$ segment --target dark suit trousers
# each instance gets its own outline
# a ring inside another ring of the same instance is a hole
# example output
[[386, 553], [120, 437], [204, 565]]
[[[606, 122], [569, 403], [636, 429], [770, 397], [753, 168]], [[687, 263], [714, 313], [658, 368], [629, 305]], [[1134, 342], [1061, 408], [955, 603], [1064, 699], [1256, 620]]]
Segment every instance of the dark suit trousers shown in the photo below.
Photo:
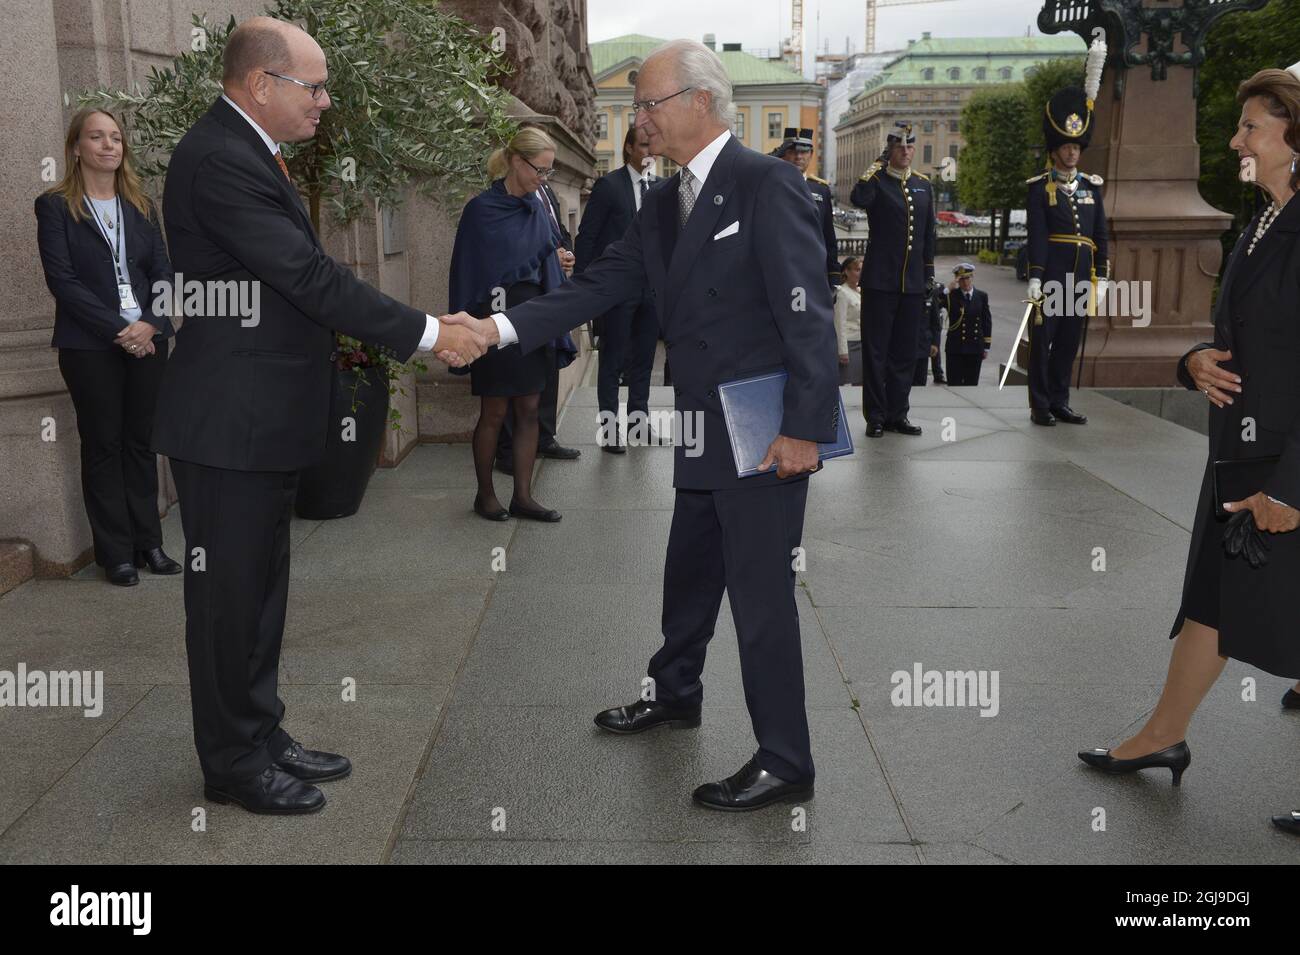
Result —
[[[184, 586], [187, 649], [195, 742], [205, 782], [216, 785], [229, 784], [259, 774], [286, 751], [292, 739], [279, 727], [285, 708], [277, 693], [278, 666], [286, 612], [290, 562], [290, 525], [298, 472], [257, 472], [220, 469], [173, 459], [171, 465], [178, 492], [186, 544]], [[196, 570], [194, 548], [203, 548], [204, 569]]]
[[[545, 348], [550, 356], [547, 367], [547, 375], [545, 385], [539, 399], [539, 433], [538, 437], [539, 449], [556, 443], [556, 433], [558, 409], [558, 380], [560, 370], [554, 360], [554, 348], [548, 344]], [[505, 418], [498, 439], [497, 462], [513, 463], [513, 410]]]
[[948, 385], [969, 386], [978, 385], [983, 358], [982, 353], [970, 354], [964, 354], [948, 352]]
[[1034, 326], [1032, 316], [1029, 328], [1029, 353], [1028, 388], [1031, 408], [1046, 409], [1068, 405], [1070, 379], [1086, 316], [1045, 315], [1041, 326]]
[[96, 563], [106, 568], [133, 561], [133, 552], [161, 546], [162, 540], [158, 508], [157, 465], [151, 442], [156, 403], [166, 362], [167, 342], [159, 338], [155, 355], [136, 359], [117, 346], [110, 350], [59, 349], [58, 363], [76, 411], [76, 423], [80, 440], [81, 476], [84, 502], [91, 529]]
[[867, 289], [863, 293], [861, 326], [864, 372], [863, 411], [867, 421], [895, 422], [905, 418], [909, 410], [909, 397], [915, 372], [924, 298], [920, 293], [900, 294]]
[[639, 411], [648, 414], [649, 389], [659, 331], [658, 321], [654, 309], [633, 305], [612, 311], [605, 316], [605, 331], [599, 355], [598, 376], [598, 406], [600, 410], [617, 413], [620, 373], [626, 377], [628, 389], [627, 409], [629, 414]]
[[792, 552], [801, 542], [808, 480], [789, 483], [713, 491], [677, 490], [665, 564], [662, 623], [665, 643], [648, 664], [658, 699], [694, 705], [703, 701], [702, 674], [708, 642], [713, 635], [724, 589], [728, 596], [738, 637], [744, 695], [757, 741], [759, 766], [787, 781], [812, 781], [814, 774], [804, 700], [803, 668]]

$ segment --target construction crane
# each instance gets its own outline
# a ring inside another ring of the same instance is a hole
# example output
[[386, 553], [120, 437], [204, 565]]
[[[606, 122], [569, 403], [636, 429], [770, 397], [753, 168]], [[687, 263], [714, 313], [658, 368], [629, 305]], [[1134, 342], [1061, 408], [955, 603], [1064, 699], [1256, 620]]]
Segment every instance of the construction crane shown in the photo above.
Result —
[[[915, 5], [929, 3], [952, 2], [952, 0], [866, 0], [866, 53], [876, 53], [876, 12], [878, 7], [889, 7]], [[793, 0], [801, 10], [802, 5], [801, 0]], [[796, 28], [801, 31], [801, 24], [797, 23]]]

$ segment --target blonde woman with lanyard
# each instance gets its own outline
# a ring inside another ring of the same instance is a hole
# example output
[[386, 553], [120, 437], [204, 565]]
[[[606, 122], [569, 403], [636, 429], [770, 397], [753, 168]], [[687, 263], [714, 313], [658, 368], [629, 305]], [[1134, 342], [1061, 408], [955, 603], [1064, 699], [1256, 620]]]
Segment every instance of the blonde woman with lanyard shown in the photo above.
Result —
[[173, 276], [156, 216], [131, 165], [129, 146], [117, 119], [102, 109], [83, 109], [73, 116], [65, 141], [65, 178], [37, 199], [38, 243], [46, 282], [56, 302], [52, 346], [59, 349], [59, 366], [74, 406], [80, 440], [83, 495], [93, 538], [94, 557], [112, 584], [129, 587], [138, 583], [137, 567], [148, 565], [154, 574], [177, 574], [181, 568], [163, 552], [157, 504], [157, 464], [150, 444], [156, 402], [167, 353], [167, 338], [175, 332], [168, 318], [154, 313], [155, 282], [171, 283]]

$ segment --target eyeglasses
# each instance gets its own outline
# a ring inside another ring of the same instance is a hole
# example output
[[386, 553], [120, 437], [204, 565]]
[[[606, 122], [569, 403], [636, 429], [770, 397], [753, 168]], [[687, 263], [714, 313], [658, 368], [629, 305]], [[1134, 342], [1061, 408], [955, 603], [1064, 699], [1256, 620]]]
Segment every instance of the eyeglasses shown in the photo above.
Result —
[[321, 94], [325, 92], [325, 83], [312, 84], [287, 76], [270, 71], [263, 70], [262, 72], [277, 78], [282, 79], [303, 87], [310, 91], [313, 100], [319, 101]]
[[521, 155], [520, 158], [533, 169], [539, 179], [545, 180], [551, 177], [555, 171], [554, 167], [541, 168], [536, 166]]
[[632, 101], [632, 109], [634, 113], [638, 113], [642, 110], [652, 111], [664, 102], [694, 88], [689, 86], [661, 99], [656, 100], [636, 101]]

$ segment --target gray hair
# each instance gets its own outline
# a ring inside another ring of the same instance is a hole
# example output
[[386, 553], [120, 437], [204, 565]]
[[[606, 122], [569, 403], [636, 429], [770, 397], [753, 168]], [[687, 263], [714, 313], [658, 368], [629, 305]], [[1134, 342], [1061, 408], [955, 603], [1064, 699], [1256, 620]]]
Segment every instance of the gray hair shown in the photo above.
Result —
[[684, 86], [709, 93], [711, 116], [731, 129], [735, 122], [735, 108], [732, 102], [732, 85], [721, 60], [715, 52], [700, 42], [684, 39], [676, 39], [664, 43], [654, 49], [646, 58], [645, 62], [660, 55], [670, 56], [676, 66], [678, 79]]

